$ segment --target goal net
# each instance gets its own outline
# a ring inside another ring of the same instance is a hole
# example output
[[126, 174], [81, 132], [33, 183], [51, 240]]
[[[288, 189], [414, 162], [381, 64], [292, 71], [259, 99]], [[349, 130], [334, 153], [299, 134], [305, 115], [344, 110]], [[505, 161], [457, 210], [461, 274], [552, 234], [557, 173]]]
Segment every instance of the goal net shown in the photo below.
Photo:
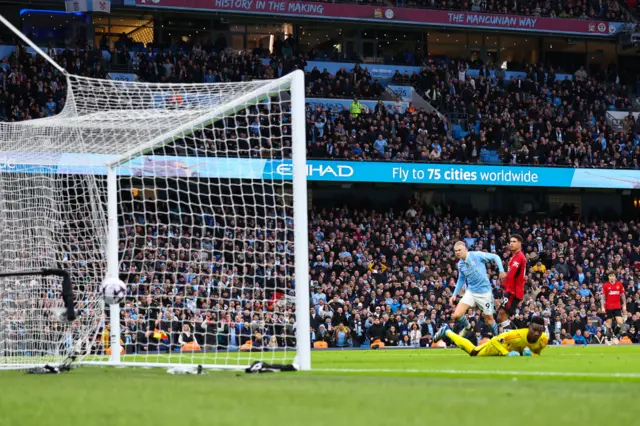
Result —
[[[0, 124], [0, 272], [59, 267], [69, 272], [73, 286], [77, 319], [71, 323], [55, 313], [62, 304], [61, 288], [55, 278], [38, 276], [0, 278], [0, 368], [13, 368], [59, 362], [74, 354], [84, 363], [145, 366], [201, 365], [206, 368], [242, 368], [257, 360], [282, 363], [297, 361], [303, 369], [309, 369], [307, 208], [304, 127], [304, 75], [300, 70], [276, 80], [212, 84], [154, 84], [100, 80], [67, 75], [66, 103], [60, 115], [37, 120]], [[106, 275], [117, 275], [127, 286], [127, 299], [119, 306], [103, 307], [99, 286]]]

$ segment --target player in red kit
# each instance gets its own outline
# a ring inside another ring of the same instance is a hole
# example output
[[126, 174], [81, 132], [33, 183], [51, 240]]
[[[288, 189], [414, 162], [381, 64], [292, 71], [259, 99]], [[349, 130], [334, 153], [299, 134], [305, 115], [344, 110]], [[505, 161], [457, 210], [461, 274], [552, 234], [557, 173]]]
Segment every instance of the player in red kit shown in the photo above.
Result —
[[510, 320], [510, 316], [514, 315], [517, 308], [524, 297], [524, 280], [526, 272], [526, 258], [522, 250], [522, 236], [515, 234], [510, 237], [509, 245], [512, 255], [509, 264], [507, 276], [502, 283], [503, 290], [503, 296], [501, 304], [498, 310], [496, 320], [505, 331], [511, 328]]
[[609, 281], [602, 286], [602, 308], [607, 318], [605, 322], [606, 327], [610, 332], [612, 329], [612, 320], [615, 319], [616, 323], [614, 334], [618, 334], [623, 324], [623, 314], [626, 314], [626, 303], [624, 286], [617, 279], [615, 272], [609, 271], [608, 275]]

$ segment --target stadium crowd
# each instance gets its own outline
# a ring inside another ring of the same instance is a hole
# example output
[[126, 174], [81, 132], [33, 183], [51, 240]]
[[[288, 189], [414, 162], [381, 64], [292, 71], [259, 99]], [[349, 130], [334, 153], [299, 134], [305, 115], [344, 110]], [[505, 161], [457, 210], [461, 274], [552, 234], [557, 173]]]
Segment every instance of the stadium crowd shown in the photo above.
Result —
[[[589, 76], [583, 68], [578, 69], [572, 79], [557, 81], [554, 70], [531, 66], [527, 68], [526, 78], [517, 77], [506, 82], [504, 70], [491, 70], [483, 65], [475, 78], [468, 74], [469, 63], [454, 61], [428, 61], [420, 73], [411, 75], [396, 73], [393, 80], [398, 83], [411, 84], [440, 114], [418, 109], [410, 102], [406, 106], [398, 99], [391, 105], [379, 101], [373, 111], [363, 108], [357, 97], [376, 98], [383, 89], [380, 83], [372, 80], [365, 66], [357, 65], [351, 70], [341, 70], [334, 76], [315, 68], [308, 73], [309, 95], [333, 98], [355, 97], [349, 109], [338, 107], [327, 111], [321, 103], [308, 110], [308, 139], [311, 143], [310, 156], [349, 159], [412, 161], [480, 162], [482, 150], [497, 150], [503, 163], [610, 168], [638, 168], [640, 157], [638, 138], [640, 123], [630, 113], [619, 127], [613, 128], [607, 122], [606, 113], [611, 110], [632, 111], [631, 95], [627, 87]], [[454, 117], [451, 124], [446, 117]]]
[[466, 1], [456, 0], [449, 2], [437, 2], [433, 0], [398, 0], [398, 3], [410, 7], [421, 7], [437, 9], [448, 9], [499, 14], [539, 16], [558, 18], [587, 19], [624, 22], [629, 20], [629, 16], [617, 0], [595, 1], [596, 0], [574, 2], [567, 0], [556, 0], [543, 2], [530, 0], [520, 1], [498, 1], [476, 0]]
[[[599, 293], [609, 269], [615, 270], [627, 289], [628, 301], [627, 333], [632, 342], [638, 342], [640, 326], [640, 288], [638, 281], [640, 263], [639, 230], [636, 223], [604, 223], [554, 219], [544, 221], [499, 217], [472, 220], [444, 207], [413, 205], [406, 210], [381, 212], [340, 209], [315, 211], [312, 215], [312, 238], [315, 257], [312, 262], [316, 331], [323, 324], [334, 328], [347, 319], [353, 341], [360, 345], [365, 339], [386, 341], [415, 346], [430, 346], [434, 331], [447, 320], [452, 308], [446, 305], [455, 285], [457, 273], [453, 256], [453, 244], [460, 239], [471, 249], [482, 250], [499, 254], [506, 262], [510, 256], [507, 245], [510, 233], [520, 233], [525, 241], [523, 248], [529, 260], [526, 297], [514, 320], [515, 326], [523, 326], [532, 314], [544, 315], [551, 342], [558, 344], [571, 337], [584, 335], [588, 343], [595, 343], [602, 334], [602, 317]], [[490, 331], [476, 315], [471, 318], [478, 339], [488, 335]], [[497, 298], [500, 292], [495, 268], [490, 270]]]
[[[472, 219], [445, 206], [428, 206], [415, 202], [410, 206], [385, 212], [344, 208], [315, 208], [310, 215], [311, 318], [313, 342], [339, 347], [360, 346], [378, 340], [389, 346], [430, 346], [434, 331], [448, 319], [452, 308], [445, 303], [457, 279], [451, 245], [461, 239], [472, 249], [488, 250], [508, 259], [506, 242], [511, 231], [524, 236], [528, 260], [528, 294], [513, 322], [519, 327], [533, 314], [543, 315], [552, 343], [601, 343], [609, 339], [602, 334], [603, 317], [599, 296], [607, 271], [613, 268], [629, 294], [624, 339], [640, 343], [640, 230], [635, 222], [589, 222], [564, 218], [544, 220], [506, 217]], [[570, 80], [556, 81], [554, 70], [530, 65], [525, 77], [506, 81], [502, 71], [481, 66], [477, 77], [469, 75], [469, 64], [463, 61], [434, 61], [426, 63], [420, 75], [396, 75], [394, 80], [411, 83], [442, 115], [396, 101], [391, 107], [380, 101], [371, 111], [359, 104], [358, 96], [378, 100], [383, 90], [362, 65], [332, 75], [317, 68], [308, 72], [308, 95], [332, 98], [353, 97], [350, 108], [326, 108], [306, 105], [308, 157], [365, 160], [480, 162], [482, 150], [498, 150], [503, 163], [603, 167], [640, 168], [639, 123], [630, 113], [619, 128], [610, 128], [605, 119], [606, 110], [631, 110], [630, 91], [609, 74], [600, 79], [579, 68]], [[266, 229], [293, 229], [284, 212], [261, 212], [262, 223], [235, 223], [215, 214], [201, 216], [183, 215], [178, 220], [129, 214], [121, 232], [121, 274], [126, 280], [130, 294], [122, 313], [123, 341], [127, 352], [180, 349], [183, 343], [196, 343], [203, 346], [239, 349], [249, 340], [252, 348], [272, 348], [295, 345], [292, 278], [293, 238], [290, 232], [270, 232]], [[230, 55], [195, 48], [189, 53], [133, 54], [133, 67], [143, 80], [165, 82], [212, 82], [275, 78], [306, 66], [306, 57], [283, 43], [281, 53], [265, 65], [259, 53]], [[0, 62], [0, 118], [14, 122], [59, 114], [65, 104], [66, 80], [46, 64], [22, 49]], [[49, 52], [65, 68], [75, 74], [106, 78], [107, 62], [100, 50]], [[490, 333], [476, 314], [470, 314], [477, 341]], [[499, 288], [495, 271], [490, 270], [497, 297]], [[108, 324], [101, 341], [108, 342]], [[446, 115], [457, 117], [455, 124], [448, 121]]]
[[[462, 11], [482, 12], [496, 14], [507, 14], [533, 16], [542, 16], [556, 18], [588, 19], [625, 22], [629, 20], [629, 16], [625, 12], [625, 8], [616, 0], [597, 1], [593, 0], [585, 0], [574, 2], [568, 0], [538, 1], [529, 0], [521, 1], [453, 0], [440, 2], [435, 0], [395, 0], [395, 7], [421, 8]], [[377, 6], [389, 6], [387, 2], [376, 0], [338, 0], [342, 3], [353, 3]], [[636, 4], [625, 3], [626, 7], [633, 10]], [[327, 0], [313, 0], [316, 1], [327, 2]]]
[[[580, 68], [571, 80], [556, 81], [554, 70], [531, 66], [527, 70], [527, 77], [504, 81], [504, 73], [499, 69], [491, 71], [483, 65], [475, 78], [469, 75], [469, 63], [453, 60], [427, 62], [419, 75], [397, 75], [393, 78], [412, 84], [440, 113], [429, 112], [398, 100], [390, 104], [379, 101], [375, 108], [367, 109], [357, 98], [379, 99], [384, 89], [380, 81], [372, 80], [366, 66], [356, 65], [353, 70], [342, 69], [333, 76], [325, 70], [313, 69], [307, 73], [309, 103], [317, 96], [329, 98], [354, 98], [349, 108], [339, 107], [325, 109], [322, 104], [307, 107], [307, 128], [308, 156], [315, 158], [478, 163], [482, 161], [482, 152], [494, 151], [502, 163], [611, 168], [640, 168], [640, 123], [630, 113], [619, 127], [611, 128], [604, 115], [610, 110], [630, 111], [632, 105], [628, 88], [606, 78], [598, 80]], [[266, 65], [258, 55], [247, 54], [230, 55], [204, 52], [197, 47], [190, 52], [160, 53], [154, 57], [141, 53], [133, 54], [134, 68], [143, 80], [165, 82], [213, 82], [276, 78], [306, 66], [305, 55], [297, 54], [275, 57]], [[60, 113], [65, 103], [66, 81], [43, 61], [21, 49], [0, 62], [0, 117], [12, 121], [45, 117]], [[73, 73], [105, 79], [108, 64], [99, 50], [66, 50], [61, 52], [52, 52], [61, 65]], [[280, 51], [283, 55], [289, 43], [286, 39]], [[455, 122], [450, 123], [446, 116], [453, 117]]]
[[[524, 236], [523, 250], [528, 258], [525, 298], [512, 321], [517, 327], [524, 326], [532, 315], [543, 315], [551, 344], [584, 344], [628, 342], [640, 343], [640, 229], [637, 222], [581, 221], [568, 209], [567, 216], [544, 220], [503, 216], [469, 218], [450, 206], [430, 205], [415, 200], [385, 212], [365, 209], [314, 207], [309, 215], [311, 314], [312, 342], [323, 342], [330, 347], [366, 346], [379, 339], [387, 346], [431, 347], [434, 331], [449, 320], [453, 308], [446, 303], [455, 286], [457, 273], [452, 244], [463, 240], [471, 250], [482, 250], [498, 254], [506, 264], [510, 255], [507, 244], [511, 232]], [[170, 223], [155, 214], [125, 214], [126, 222], [121, 231], [121, 276], [128, 283], [129, 297], [122, 314], [123, 339], [127, 352], [179, 349], [180, 343], [195, 339], [200, 346], [243, 350], [251, 340], [251, 349], [275, 348], [295, 345], [293, 257], [292, 221], [279, 212], [266, 213], [256, 222], [231, 221], [219, 211], [198, 215], [183, 215]], [[628, 314], [620, 336], [608, 337], [604, 334], [601, 289], [609, 270], [613, 270], [626, 289]], [[476, 313], [468, 314], [477, 341], [490, 336], [491, 332]], [[497, 302], [501, 294], [496, 267], [488, 269]], [[270, 232], [265, 229], [286, 229], [290, 231]]]

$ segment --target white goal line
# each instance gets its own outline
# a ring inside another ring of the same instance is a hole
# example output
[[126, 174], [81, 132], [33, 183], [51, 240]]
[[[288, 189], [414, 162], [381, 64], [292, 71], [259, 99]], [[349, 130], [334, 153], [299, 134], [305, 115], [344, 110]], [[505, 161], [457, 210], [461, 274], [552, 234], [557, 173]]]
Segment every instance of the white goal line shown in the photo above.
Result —
[[313, 372], [347, 373], [366, 374], [376, 373], [389, 374], [436, 374], [459, 375], [489, 375], [523, 377], [535, 376], [546, 377], [558, 377], [611, 378], [640, 378], [640, 373], [611, 373], [589, 372], [564, 372], [542, 371], [516, 371], [494, 370], [468, 370], [446, 369], [353, 369], [346, 368], [344, 369], [334, 368], [314, 368]]

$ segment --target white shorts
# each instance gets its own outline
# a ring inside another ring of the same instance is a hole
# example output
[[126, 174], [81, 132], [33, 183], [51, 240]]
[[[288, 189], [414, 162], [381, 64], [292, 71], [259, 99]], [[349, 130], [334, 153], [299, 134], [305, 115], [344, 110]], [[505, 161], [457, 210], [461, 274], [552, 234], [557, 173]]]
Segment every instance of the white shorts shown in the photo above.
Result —
[[481, 310], [484, 315], [494, 315], [494, 300], [492, 292], [478, 294], [466, 291], [460, 302], [470, 306], [473, 308], [477, 307]]

